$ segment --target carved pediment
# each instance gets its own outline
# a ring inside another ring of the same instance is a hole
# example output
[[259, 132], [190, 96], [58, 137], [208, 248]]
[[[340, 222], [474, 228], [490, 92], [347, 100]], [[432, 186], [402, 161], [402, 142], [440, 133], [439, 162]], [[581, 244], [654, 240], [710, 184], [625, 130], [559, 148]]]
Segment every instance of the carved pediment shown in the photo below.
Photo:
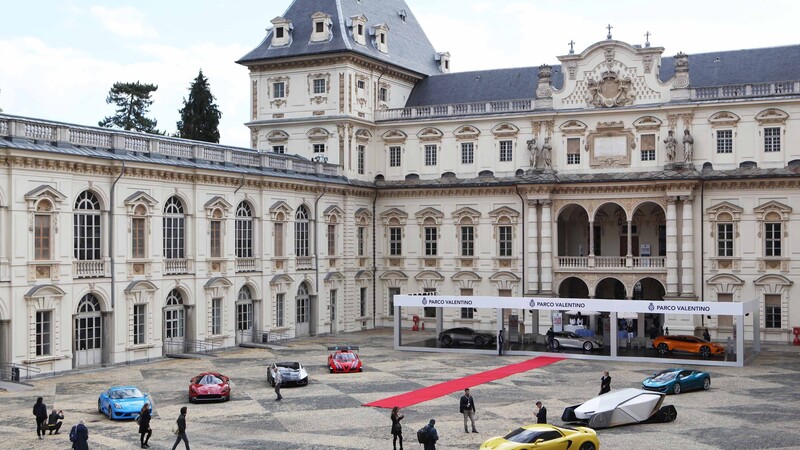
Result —
[[420, 141], [440, 141], [443, 135], [441, 131], [437, 129], [432, 127], [428, 127], [421, 130], [417, 135]]
[[286, 217], [289, 216], [292, 210], [290, 206], [284, 201], [278, 201], [273, 204], [269, 209], [270, 215], [272, 220], [277, 220], [281, 218], [280, 220], [286, 220]]
[[740, 119], [738, 115], [728, 111], [722, 111], [712, 115], [709, 119], [710, 124], [714, 127], [735, 127]]
[[600, 80], [595, 80], [591, 78], [587, 80], [587, 103], [592, 106], [605, 108], [623, 106], [633, 103], [634, 97], [632, 90], [632, 80], [628, 77], [620, 77], [617, 72], [610, 70], [603, 72]]
[[326, 140], [331, 134], [325, 129], [320, 127], [316, 127], [311, 129], [307, 133], [307, 137], [312, 140]]
[[560, 125], [559, 128], [563, 134], [576, 135], [581, 135], [585, 133], [588, 127], [585, 123], [577, 120], [569, 120]]
[[454, 134], [457, 139], [475, 139], [479, 136], [480, 132], [476, 127], [469, 125], [464, 125], [455, 130]]
[[504, 122], [499, 124], [492, 128], [492, 133], [497, 137], [512, 137], [516, 136], [519, 132], [519, 128], [511, 123]]
[[761, 112], [754, 117], [759, 123], [760, 125], [777, 124], [785, 124], [785, 123], [789, 116], [787, 113], [781, 110], [773, 108], [771, 108]]
[[469, 207], [462, 207], [453, 212], [452, 217], [456, 220], [453, 220], [457, 223], [461, 222], [462, 219], [467, 218], [471, 219], [473, 223], [477, 222], [481, 215], [481, 212]]
[[408, 214], [398, 208], [391, 208], [380, 214], [380, 216], [384, 224], [388, 224], [393, 219], [401, 224], [405, 224], [406, 219], [408, 218]]
[[288, 133], [284, 131], [280, 130], [272, 130], [267, 136], [267, 140], [271, 143], [280, 143], [288, 141], [289, 137]]
[[407, 138], [407, 133], [397, 129], [393, 129], [386, 132], [382, 135], [382, 139], [387, 142], [404, 142]]
[[437, 225], [440, 225], [444, 216], [442, 212], [434, 208], [430, 207], [426, 207], [415, 214], [415, 216], [421, 224], [425, 219], [432, 218], [434, 219]]
[[516, 210], [506, 206], [502, 206], [493, 210], [489, 212], [489, 216], [496, 221], [499, 217], [506, 216], [514, 219], [518, 218], [519, 214]]
[[706, 212], [710, 220], [718, 220], [722, 214], [727, 214], [726, 219], [738, 221], [744, 209], [730, 202], [724, 201], [706, 209]]
[[663, 122], [659, 119], [655, 117], [651, 116], [644, 116], [632, 122], [634, 127], [635, 127], [637, 131], [653, 131], [658, 130]]
[[324, 213], [325, 217], [329, 218], [332, 216], [339, 217], [343, 217], [344, 215], [344, 211], [338, 206], [336, 205], [332, 205], [330, 206], [324, 210]]
[[364, 129], [358, 129], [355, 133], [355, 137], [358, 141], [362, 141], [362, 142], [371, 140], [372, 136], [372, 135], [368, 130]]

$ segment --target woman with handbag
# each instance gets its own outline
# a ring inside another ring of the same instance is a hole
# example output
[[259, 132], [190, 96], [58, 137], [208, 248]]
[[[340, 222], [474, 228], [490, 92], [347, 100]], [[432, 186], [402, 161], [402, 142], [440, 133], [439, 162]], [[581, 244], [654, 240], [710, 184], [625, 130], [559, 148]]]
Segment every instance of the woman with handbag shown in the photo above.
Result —
[[149, 403], [144, 403], [138, 417], [137, 416], [136, 421], [139, 426], [140, 440], [141, 448], [145, 449], [149, 447], [148, 442], [152, 434], [152, 430], [150, 427], [151, 416], [150, 405]]
[[400, 442], [400, 450], [404, 450], [403, 449], [402, 426], [400, 422], [404, 417], [404, 415], [399, 413], [399, 407], [395, 406], [392, 410], [391, 417], [392, 424], [391, 433], [393, 436], [393, 444], [394, 450], [397, 450], [397, 443], [398, 437]]

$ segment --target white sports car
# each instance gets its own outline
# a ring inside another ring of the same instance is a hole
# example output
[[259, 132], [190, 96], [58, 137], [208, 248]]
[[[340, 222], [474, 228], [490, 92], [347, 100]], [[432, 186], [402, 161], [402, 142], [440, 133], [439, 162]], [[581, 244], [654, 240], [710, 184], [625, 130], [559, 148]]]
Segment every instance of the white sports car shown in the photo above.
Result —
[[293, 384], [300, 386], [308, 385], [308, 373], [304, 367], [298, 362], [278, 362], [270, 365], [267, 371], [267, 381], [271, 386], [275, 386], [276, 373], [279, 369], [282, 379], [282, 386]]
[[566, 408], [562, 415], [562, 422], [579, 422], [584, 423], [591, 428], [604, 428], [637, 423], [661, 423], [674, 421], [677, 416], [677, 411], [673, 405], [661, 406], [666, 395], [662, 393], [629, 388], [610, 392], [596, 397], [584, 403]]

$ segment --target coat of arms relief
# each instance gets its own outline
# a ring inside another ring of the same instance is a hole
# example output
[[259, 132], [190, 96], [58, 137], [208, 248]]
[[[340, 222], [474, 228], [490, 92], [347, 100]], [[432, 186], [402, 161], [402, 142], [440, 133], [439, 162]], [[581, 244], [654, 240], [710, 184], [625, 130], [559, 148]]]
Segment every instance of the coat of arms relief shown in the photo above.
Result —
[[618, 73], [612, 70], [602, 72], [601, 80], [587, 79], [587, 100], [588, 104], [596, 107], [611, 107], [622, 106], [633, 103], [634, 97], [632, 90], [632, 80], [628, 77], [620, 77]]

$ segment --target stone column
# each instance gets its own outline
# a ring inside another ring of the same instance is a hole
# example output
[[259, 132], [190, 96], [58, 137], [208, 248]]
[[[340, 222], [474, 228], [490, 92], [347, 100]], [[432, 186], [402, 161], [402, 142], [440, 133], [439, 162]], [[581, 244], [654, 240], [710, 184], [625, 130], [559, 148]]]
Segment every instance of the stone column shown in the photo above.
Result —
[[669, 195], [666, 199], [667, 203], [666, 220], [666, 256], [667, 278], [667, 289], [666, 296], [678, 296], [678, 270], [677, 247], [676, 205], [676, 198]]
[[682, 270], [681, 275], [681, 296], [686, 297], [694, 297], [693, 286], [694, 282], [693, 278], [694, 266], [693, 235], [693, 231], [692, 196], [683, 197], [682, 221], [681, 258], [681, 266]]
[[0, 364], [10, 363], [11, 361], [12, 348], [11, 345], [11, 326], [9, 318], [4, 320], [0, 320]]
[[195, 305], [184, 305], [185, 317], [185, 322], [184, 339], [186, 343], [184, 345], [184, 352], [195, 352], [194, 342], [191, 346], [187, 341], [193, 341], [197, 339], [196, 333], [195, 314]]
[[591, 258], [595, 256], [594, 249], [595, 244], [594, 243], [594, 222], [595, 221], [591, 220], [588, 222], [589, 244], [588, 242], [589, 247], [587, 255]]
[[626, 267], [633, 267], [632, 241], [632, 220], [627, 220], [627, 246], [626, 261], [625, 263]]
[[540, 293], [551, 293], [553, 289], [552, 283], [553, 279], [553, 252], [552, 237], [553, 233], [552, 228], [553, 226], [551, 216], [552, 201], [548, 199], [539, 201], [542, 205], [541, 230], [541, 245], [540, 249], [541, 255], [541, 289]]
[[259, 299], [257, 299], [252, 300], [253, 308], [253, 323], [252, 327], [253, 331], [251, 339], [254, 342], [261, 342], [261, 336], [264, 330], [262, 327], [263, 301]]
[[525, 293], [539, 293], [539, 241], [539, 228], [538, 203], [536, 200], [528, 200], [528, 215], [527, 220], [528, 224], [527, 251], [527, 271], [528, 285]]
[[105, 366], [113, 364], [112, 355], [114, 344], [114, 330], [113, 311], [101, 311], [101, 327], [102, 331], [101, 342], [101, 364]]

